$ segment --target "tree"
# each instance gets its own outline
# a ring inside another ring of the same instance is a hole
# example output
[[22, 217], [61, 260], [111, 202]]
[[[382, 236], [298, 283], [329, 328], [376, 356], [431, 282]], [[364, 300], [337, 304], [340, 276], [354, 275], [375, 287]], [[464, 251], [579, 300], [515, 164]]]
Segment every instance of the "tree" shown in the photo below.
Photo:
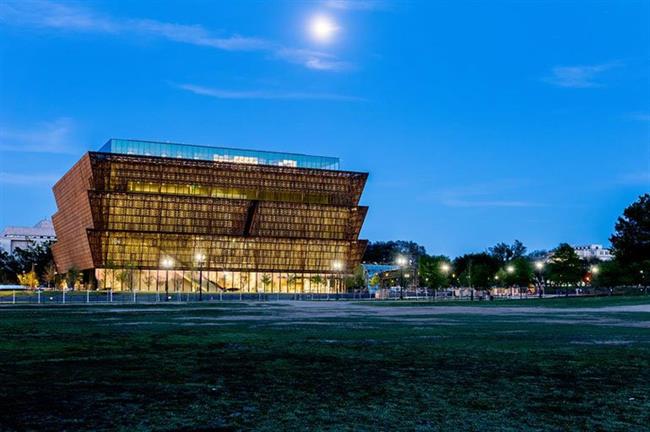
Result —
[[354, 289], [366, 289], [366, 278], [365, 271], [362, 265], [359, 265], [354, 269], [353, 274], [345, 278], [345, 283], [346, 287]]
[[16, 281], [16, 275], [13, 269], [13, 256], [0, 248], [0, 284], [5, 284], [12, 283]]
[[265, 293], [268, 289], [268, 286], [272, 283], [272, 279], [270, 275], [265, 273], [261, 277], [261, 279], [260, 279], [264, 287], [264, 288]]
[[154, 284], [157, 280], [156, 276], [155, 276], [150, 272], [149, 272], [144, 276], [143, 281], [147, 291], [151, 291], [150, 289]]
[[119, 271], [115, 274], [115, 278], [120, 284], [120, 290], [124, 290], [124, 286], [129, 280], [129, 273], [127, 269]]
[[517, 258], [520, 258], [524, 256], [527, 248], [519, 240], [515, 240], [513, 244], [509, 245], [503, 242], [499, 243], [493, 247], [488, 248], [488, 253], [502, 263], [505, 263]]
[[374, 287], [378, 286], [381, 282], [381, 278], [378, 272], [371, 277], [369, 281], [369, 285]]
[[178, 293], [182, 290], [183, 284], [184, 281], [182, 277], [180, 279], [175, 271], [172, 271], [172, 284], [174, 288], [174, 291]]
[[467, 254], [456, 258], [453, 265], [461, 285], [465, 284], [470, 287], [487, 289], [500, 267], [500, 261], [491, 255], [486, 253], [476, 253], [472, 254]]
[[50, 262], [45, 268], [43, 273], [42, 275], [43, 279], [47, 284], [48, 288], [50, 288], [55, 280], [57, 276], [57, 272], [56, 267], [53, 262]]
[[24, 273], [18, 275], [19, 284], [33, 289], [34, 288], [38, 287], [39, 283], [39, 281], [36, 273], [34, 270]]
[[367, 247], [363, 258], [363, 262], [385, 264], [394, 264], [399, 255], [404, 255], [416, 260], [421, 256], [426, 254], [425, 248], [412, 241], [388, 241], [370, 242]]
[[527, 259], [520, 256], [507, 263], [498, 271], [497, 276], [506, 286], [516, 287], [520, 295], [522, 287], [527, 287], [533, 279], [533, 270], [531, 264]]
[[421, 256], [418, 263], [420, 283], [429, 288], [436, 289], [447, 287], [449, 286], [449, 280], [451, 273], [451, 262], [449, 258], [443, 255], [435, 256], [426, 256]]
[[545, 250], [535, 250], [531, 252], [527, 255], [528, 259], [533, 262], [536, 261], [545, 261], [548, 256], [549, 256], [549, 252]]
[[639, 197], [639, 199], [624, 210], [623, 215], [618, 218], [615, 227], [615, 232], [610, 238], [615, 256], [621, 263], [625, 264], [640, 263], [644, 261], [650, 261], [650, 194], [647, 193]]
[[29, 271], [33, 269], [38, 274], [42, 274], [48, 264], [52, 262], [53, 258], [51, 250], [51, 246], [52, 242], [38, 243], [31, 243], [25, 248], [16, 248], [13, 253], [14, 257], [14, 271], [18, 274]]
[[66, 274], [66, 278], [65, 279], [67, 283], [68, 288], [73, 289], [75, 289], [74, 288], [78, 282], [81, 282], [82, 275], [80, 271], [74, 267], [71, 267]]
[[629, 266], [622, 265], [618, 258], [611, 261], [599, 263], [598, 266], [599, 270], [597, 276], [593, 277], [592, 284], [593, 286], [602, 287], [612, 287], [624, 285], [634, 285], [636, 282], [636, 273], [630, 271]]
[[291, 291], [291, 290], [292, 285], [295, 289], [295, 285], [298, 279], [298, 275], [295, 274], [295, 273], [291, 273], [287, 275], [287, 286], [289, 291]]
[[584, 265], [576, 253], [572, 246], [566, 243], [562, 243], [555, 249], [548, 265], [547, 273], [549, 282], [558, 285], [567, 286], [565, 293], [568, 297], [568, 286], [577, 284], [582, 278], [584, 274]]
[[311, 284], [317, 285], [316, 286], [317, 289], [325, 283], [325, 282], [324, 278], [320, 275], [317, 274], [317, 275], [312, 276], [310, 279]]
[[116, 264], [109, 260], [105, 265], [104, 275], [105, 281], [104, 286], [104, 290], [109, 288], [112, 290], [114, 289], [113, 285], [115, 281], [116, 277], [116, 268], [117, 268]]

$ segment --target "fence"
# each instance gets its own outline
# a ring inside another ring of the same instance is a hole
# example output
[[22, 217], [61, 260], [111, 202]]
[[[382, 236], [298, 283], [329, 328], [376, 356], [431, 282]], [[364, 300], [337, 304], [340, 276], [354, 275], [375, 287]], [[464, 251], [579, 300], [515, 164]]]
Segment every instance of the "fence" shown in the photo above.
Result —
[[[313, 301], [354, 300], [396, 300], [403, 299], [413, 301], [489, 300], [489, 296], [485, 292], [463, 288], [437, 291], [424, 289], [399, 291], [391, 289], [373, 293], [366, 291], [334, 294], [268, 293], [203, 292], [200, 296], [199, 292], [169, 292], [167, 299], [164, 292], [113, 291], [47, 290], [8, 290], [0, 291], [0, 304], [144, 304], [167, 303], [188, 303], [202, 301], [212, 302], [227, 301]], [[642, 295], [649, 294], [648, 287], [636, 287], [597, 288], [591, 287], [569, 290], [569, 296]], [[492, 299], [538, 299], [538, 295], [514, 294], [503, 296], [493, 296]], [[545, 292], [544, 297], [557, 297], [564, 296], [565, 289]]]
[[223, 301], [263, 301], [312, 300], [316, 301], [339, 300], [367, 300], [375, 297], [367, 292], [331, 294], [257, 293], [230, 293], [212, 292], [199, 294], [198, 292], [169, 292], [167, 299], [164, 292], [108, 291], [80, 291], [76, 290], [62, 291], [38, 291], [17, 290], [0, 292], [0, 304], [136, 304], [173, 303], [186, 303], [202, 301], [214, 302]]

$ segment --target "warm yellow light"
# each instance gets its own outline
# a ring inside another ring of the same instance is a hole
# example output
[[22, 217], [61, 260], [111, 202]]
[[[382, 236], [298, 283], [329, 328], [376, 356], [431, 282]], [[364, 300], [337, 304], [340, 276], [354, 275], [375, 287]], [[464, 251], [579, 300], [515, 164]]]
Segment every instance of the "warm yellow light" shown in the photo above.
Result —
[[330, 19], [329, 17], [321, 15], [317, 15], [310, 20], [309, 27], [309, 31], [313, 38], [318, 41], [322, 42], [326, 42], [332, 39], [334, 35], [339, 29], [335, 22]]
[[540, 261], [537, 261], [535, 264], [536, 269], [538, 270], [542, 270], [544, 266], [544, 263]]
[[206, 258], [204, 253], [196, 253], [195, 257], [195, 261], [198, 263], [200, 263], [204, 262]]
[[172, 267], [174, 263], [173, 259], [169, 257], [166, 257], [161, 260], [161, 264], [163, 268], [170, 268]]
[[335, 271], [339, 271], [343, 269], [343, 264], [341, 261], [337, 260], [332, 263], [332, 267]]
[[440, 267], [442, 272], [447, 273], [449, 272], [451, 268], [449, 264], [447, 263], [442, 263]]
[[591, 267], [591, 273], [593, 274], [597, 274], [599, 271], [599, 267], [594, 265], [594, 266]]
[[509, 273], [513, 273], [515, 270], [515, 268], [511, 265], [510, 265], [506, 267], [506, 271]]

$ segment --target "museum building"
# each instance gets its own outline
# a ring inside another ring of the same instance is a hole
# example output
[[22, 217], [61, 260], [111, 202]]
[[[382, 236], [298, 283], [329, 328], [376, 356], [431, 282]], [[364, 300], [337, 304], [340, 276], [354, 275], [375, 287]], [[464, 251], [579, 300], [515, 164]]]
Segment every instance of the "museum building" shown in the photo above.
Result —
[[303, 293], [339, 292], [345, 290], [344, 279], [361, 261], [367, 241], [357, 239], [368, 209], [358, 204], [369, 174], [340, 170], [338, 158], [159, 142], [111, 139], [99, 151], [86, 153], [53, 187], [57, 210], [52, 219], [57, 238], [53, 253], [58, 272], [63, 273], [75, 268], [83, 273], [85, 282], [99, 289], [184, 292], [200, 290], [204, 292]]

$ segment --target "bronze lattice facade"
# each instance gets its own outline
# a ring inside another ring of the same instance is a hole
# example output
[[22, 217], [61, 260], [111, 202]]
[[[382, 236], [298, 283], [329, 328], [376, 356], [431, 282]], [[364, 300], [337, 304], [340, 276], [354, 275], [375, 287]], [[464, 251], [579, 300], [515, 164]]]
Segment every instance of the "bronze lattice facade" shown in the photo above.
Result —
[[172, 290], [192, 291], [197, 289], [197, 275], [200, 269], [203, 291], [257, 292], [321, 292], [341, 289], [341, 276], [359, 265], [367, 242], [357, 239], [368, 208], [358, 205], [368, 174], [334, 169], [302, 168], [289, 156], [284, 155], [280, 162], [262, 163], [250, 156], [242, 162], [235, 156], [212, 156], [213, 160], [168, 156], [169, 152], [162, 152], [162, 156], [108, 152], [90, 152], [83, 156], [53, 188], [58, 210], [52, 219], [58, 239], [53, 249], [58, 272], [66, 272], [73, 268], [84, 271], [101, 288], [149, 291], [159, 289], [162, 279], [171, 280]]

